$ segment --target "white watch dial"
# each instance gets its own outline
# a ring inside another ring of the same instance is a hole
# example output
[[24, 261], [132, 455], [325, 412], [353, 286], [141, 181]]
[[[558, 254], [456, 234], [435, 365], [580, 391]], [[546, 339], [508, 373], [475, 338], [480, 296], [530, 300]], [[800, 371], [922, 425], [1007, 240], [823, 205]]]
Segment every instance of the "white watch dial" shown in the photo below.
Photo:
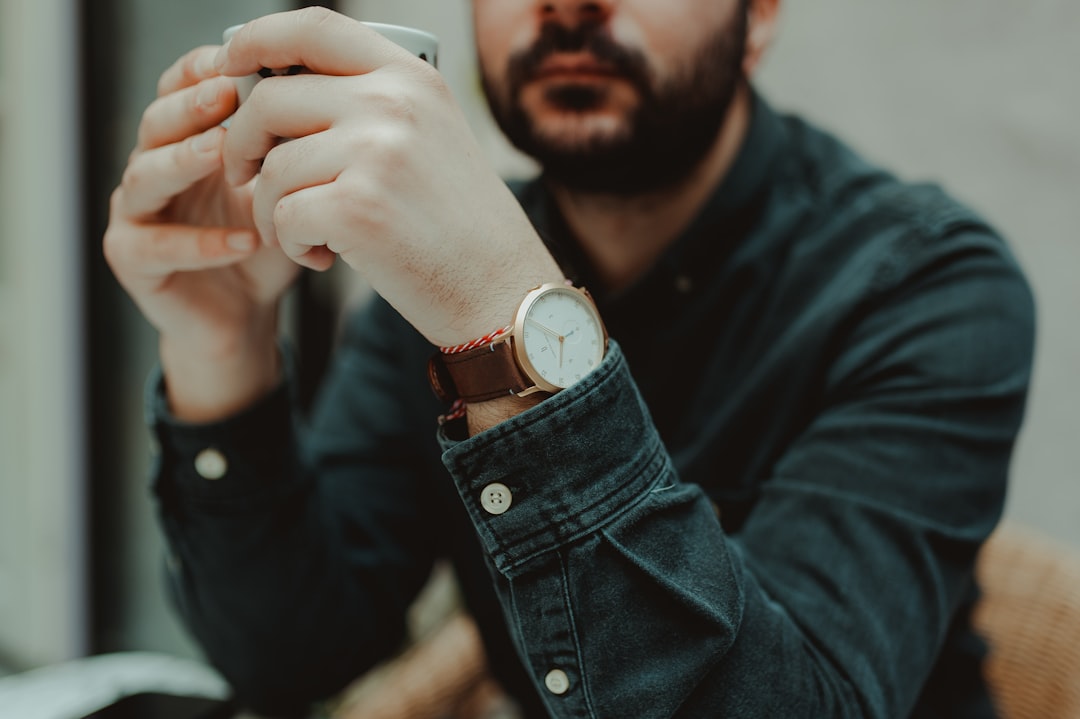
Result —
[[542, 292], [538, 298], [527, 306], [524, 315], [518, 318], [520, 328], [517, 334], [521, 341], [524, 357], [535, 375], [553, 387], [544, 389], [562, 389], [572, 385], [598, 366], [604, 357], [605, 347], [605, 334], [599, 317], [589, 299], [577, 290], [567, 287], [554, 287]]

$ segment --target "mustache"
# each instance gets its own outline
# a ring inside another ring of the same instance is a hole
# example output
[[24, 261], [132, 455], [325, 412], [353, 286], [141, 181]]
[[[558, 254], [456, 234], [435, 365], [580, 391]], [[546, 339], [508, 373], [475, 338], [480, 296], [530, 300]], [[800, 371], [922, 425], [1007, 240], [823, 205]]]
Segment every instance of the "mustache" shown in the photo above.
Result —
[[640, 90], [647, 90], [650, 85], [650, 75], [647, 63], [642, 53], [623, 47], [613, 40], [600, 23], [584, 23], [571, 28], [555, 23], [547, 23], [542, 28], [539, 36], [532, 46], [512, 56], [508, 64], [508, 77], [510, 90], [516, 95], [521, 86], [538, 75], [542, 65], [550, 56], [560, 53], [588, 53], [598, 61], [611, 67], [615, 73], [623, 77]]

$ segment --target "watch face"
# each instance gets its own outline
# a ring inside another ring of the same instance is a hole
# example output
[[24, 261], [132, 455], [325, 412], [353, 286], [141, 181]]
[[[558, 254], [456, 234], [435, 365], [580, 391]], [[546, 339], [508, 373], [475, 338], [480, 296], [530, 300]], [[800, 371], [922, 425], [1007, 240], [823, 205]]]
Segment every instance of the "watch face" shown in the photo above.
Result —
[[601, 320], [591, 300], [582, 291], [569, 287], [556, 285], [540, 287], [533, 302], [525, 301], [517, 319], [516, 336], [520, 341], [517, 349], [519, 362], [543, 390], [556, 391], [572, 385], [598, 366], [604, 357], [606, 337]]

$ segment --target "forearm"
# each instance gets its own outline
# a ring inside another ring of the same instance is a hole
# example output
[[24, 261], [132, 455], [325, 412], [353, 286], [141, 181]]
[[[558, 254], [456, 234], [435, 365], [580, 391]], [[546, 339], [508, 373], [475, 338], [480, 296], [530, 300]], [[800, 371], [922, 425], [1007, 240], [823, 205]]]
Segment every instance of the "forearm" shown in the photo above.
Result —
[[[366, 506], [350, 497], [328, 495], [325, 488], [336, 486], [332, 471], [316, 482], [300, 446], [286, 387], [280, 387], [237, 416], [209, 425], [157, 424], [162, 453], [155, 489], [170, 552], [169, 583], [175, 601], [186, 623], [213, 662], [233, 684], [242, 701], [262, 710], [298, 709], [333, 692], [396, 647], [401, 638], [406, 597], [428, 572], [421, 552], [379, 528], [378, 519], [362, 515]], [[199, 476], [195, 459], [207, 448], [222, 454], [225, 474], [213, 480]], [[354, 476], [349, 484], [359, 493], [376, 478], [373, 472]], [[409, 486], [409, 476], [378, 481], [381, 486]], [[386, 511], [389, 521], [408, 523]], [[388, 505], [372, 497], [366, 505]], [[407, 504], [398, 510], [406, 514], [412, 509]]]
[[[450, 447], [444, 458], [497, 574], [494, 584], [526, 667], [552, 716], [898, 716], [911, 709], [966, 586], [981, 526], [968, 536], [964, 526], [951, 533], [931, 519], [880, 510], [870, 498], [815, 490], [812, 481], [784, 484], [781, 492], [760, 506], [754, 516], [778, 512], [755, 527], [756, 539], [728, 536], [700, 486], [682, 483], [617, 355], [580, 383], [487, 432]], [[495, 514], [484, 503], [485, 492], [495, 481], [506, 486], [510, 508]], [[567, 691], [557, 694], [547, 682], [553, 671], [567, 675]], [[915, 613], [919, 626], [896, 632]], [[940, 560], [947, 550], [955, 563]]]

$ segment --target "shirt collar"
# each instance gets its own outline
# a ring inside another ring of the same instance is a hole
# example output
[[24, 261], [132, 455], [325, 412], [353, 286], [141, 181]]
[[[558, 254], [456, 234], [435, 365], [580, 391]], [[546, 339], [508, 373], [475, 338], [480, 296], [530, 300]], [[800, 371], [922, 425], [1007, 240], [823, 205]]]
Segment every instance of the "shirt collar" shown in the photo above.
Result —
[[[637, 293], [659, 281], [685, 292], [693, 288], [695, 270], [714, 268], [719, 255], [726, 256], [742, 237], [761, 208], [767, 194], [786, 140], [786, 130], [780, 118], [755, 90], [752, 94], [750, 123], [746, 135], [734, 161], [699, 214], [663, 254], [653, 269], [620, 296]], [[578, 284], [595, 289], [600, 287], [595, 273], [558, 209], [553, 198], [541, 178], [518, 190], [519, 194], [537, 229], [568, 277]]]

